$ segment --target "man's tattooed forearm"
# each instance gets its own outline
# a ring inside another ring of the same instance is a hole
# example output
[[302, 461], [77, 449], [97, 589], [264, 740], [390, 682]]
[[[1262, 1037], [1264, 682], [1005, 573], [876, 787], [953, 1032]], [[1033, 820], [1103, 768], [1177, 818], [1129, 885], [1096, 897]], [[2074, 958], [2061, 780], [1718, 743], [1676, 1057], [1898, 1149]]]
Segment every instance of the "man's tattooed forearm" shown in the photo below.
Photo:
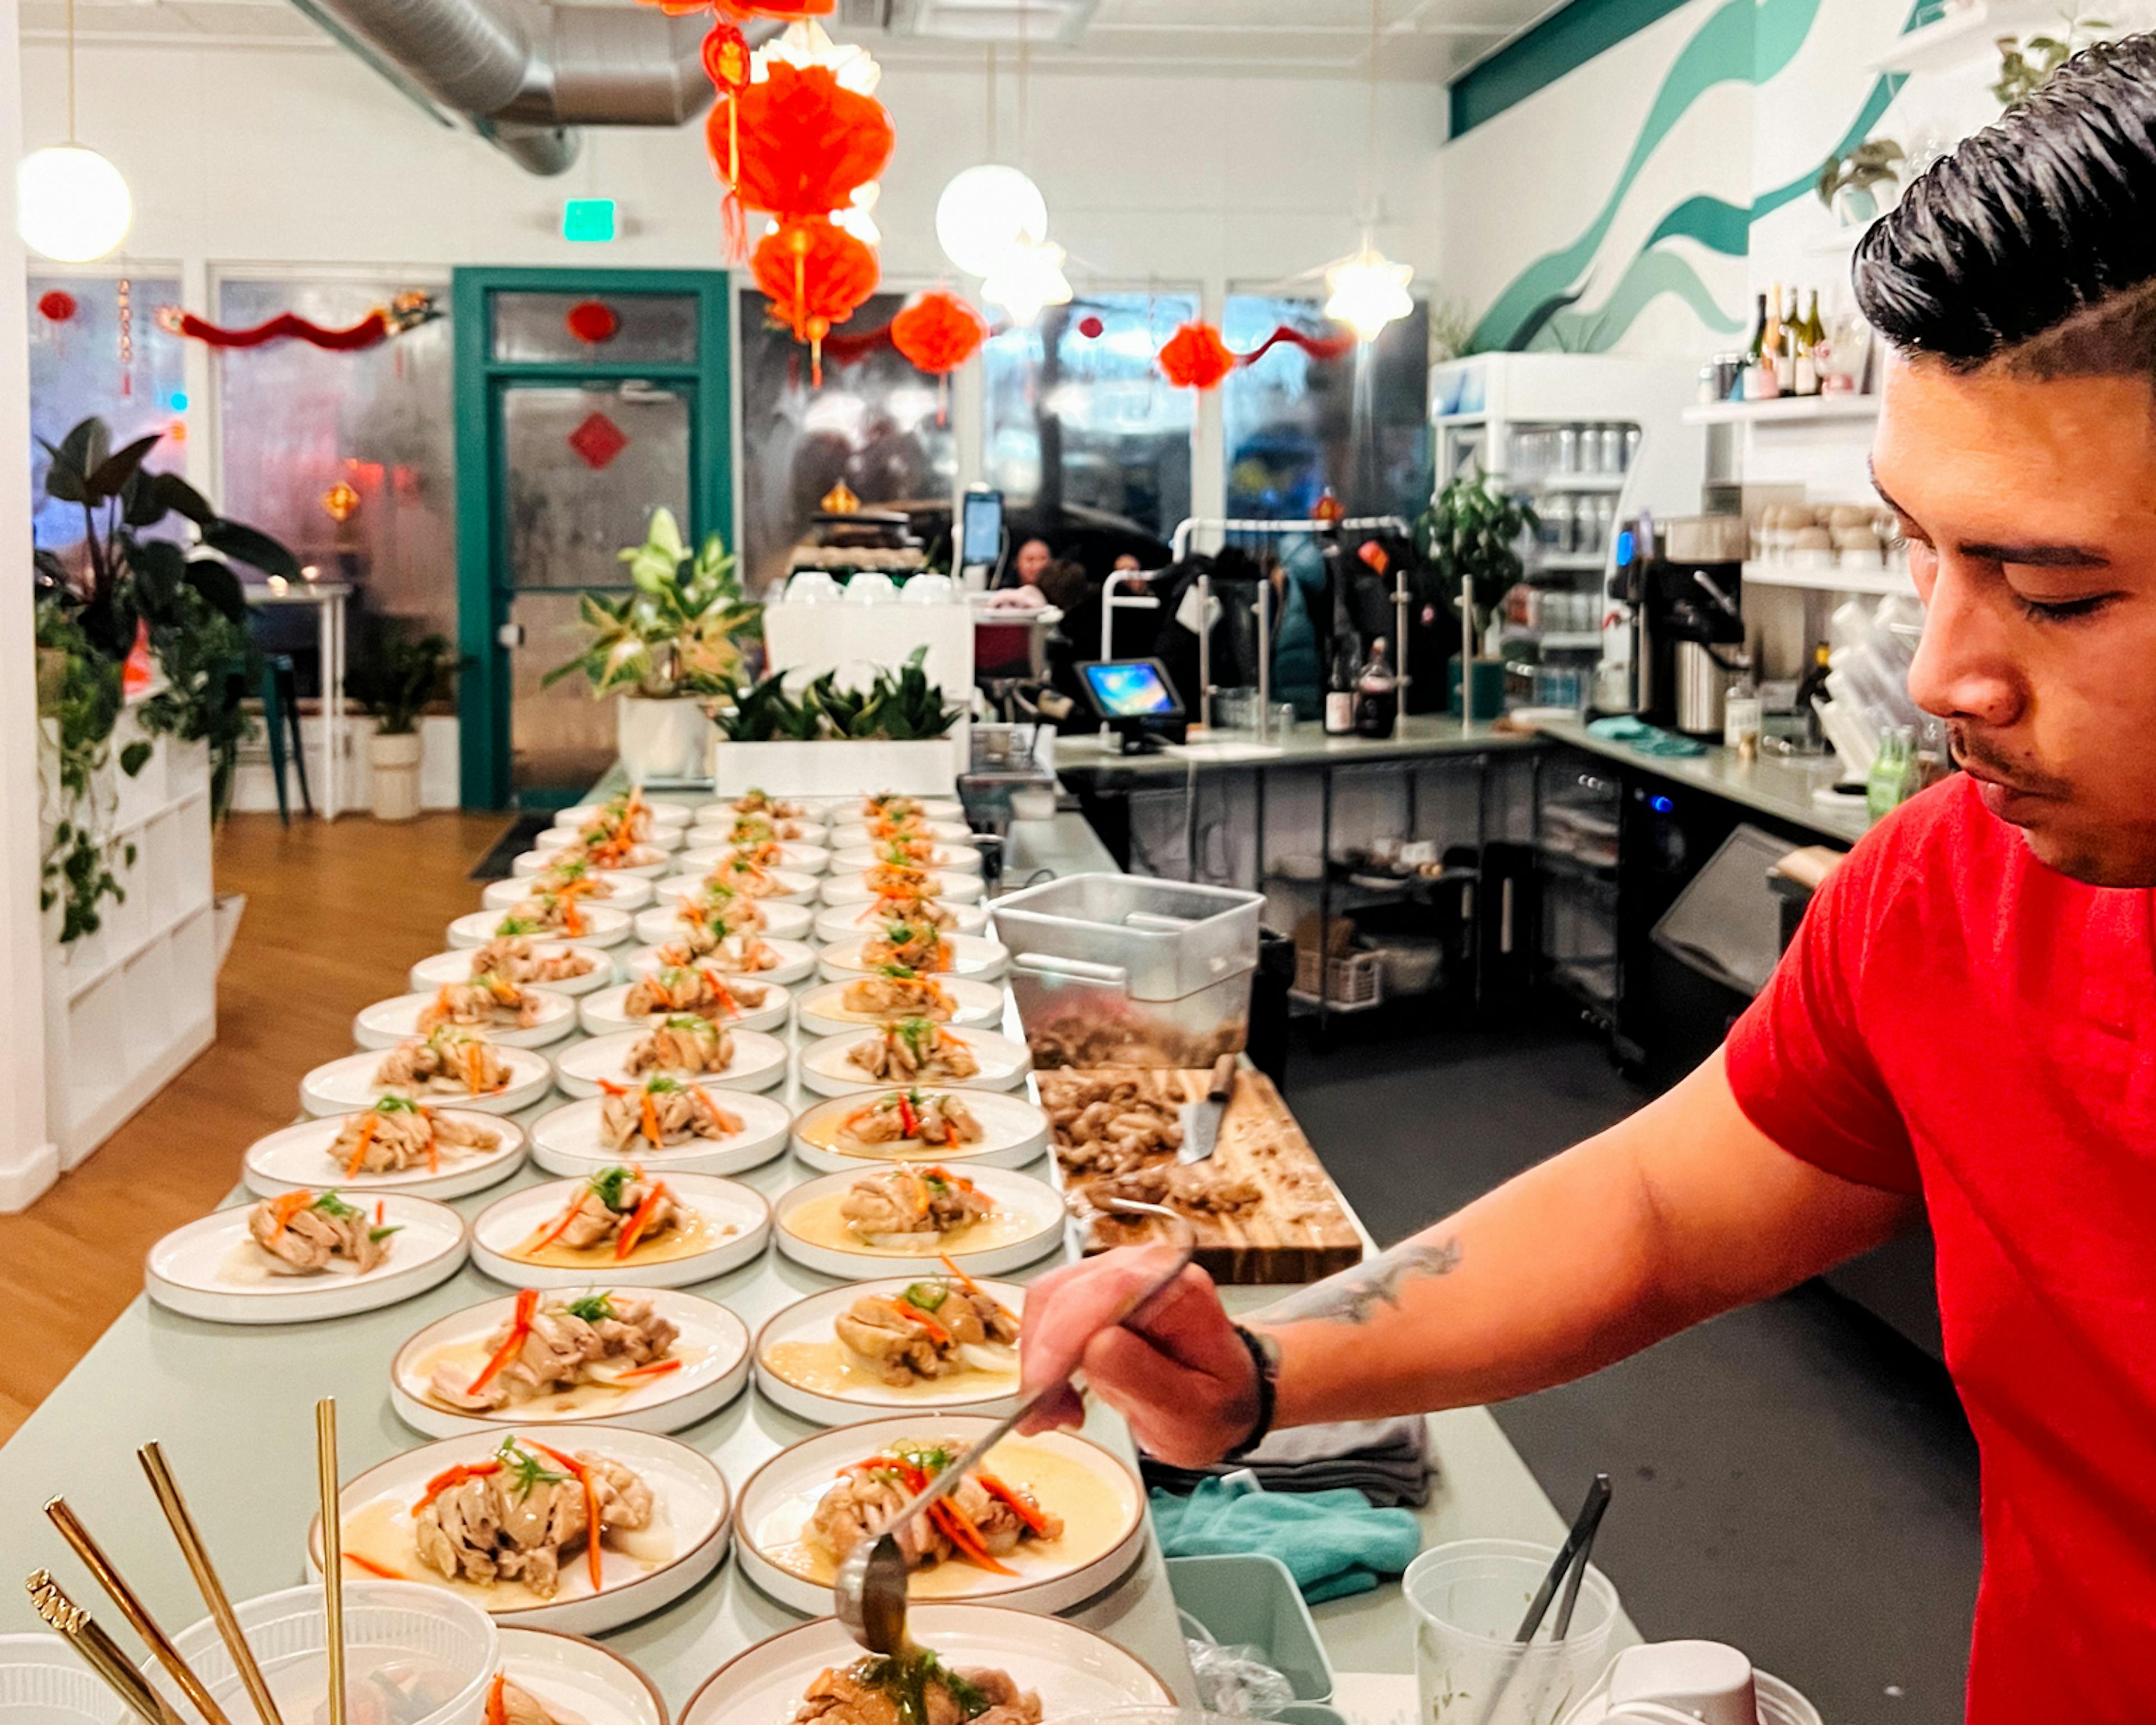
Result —
[[1445, 1276], [1458, 1267], [1462, 1257], [1461, 1244], [1455, 1235], [1435, 1243], [1409, 1240], [1367, 1263], [1286, 1298], [1254, 1315], [1257, 1322], [1273, 1323], [1328, 1322], [1360, 1327], [1372, 1322], [1383, 1308], [1402, 1309], [1404, 1287], [1412, 1281]]

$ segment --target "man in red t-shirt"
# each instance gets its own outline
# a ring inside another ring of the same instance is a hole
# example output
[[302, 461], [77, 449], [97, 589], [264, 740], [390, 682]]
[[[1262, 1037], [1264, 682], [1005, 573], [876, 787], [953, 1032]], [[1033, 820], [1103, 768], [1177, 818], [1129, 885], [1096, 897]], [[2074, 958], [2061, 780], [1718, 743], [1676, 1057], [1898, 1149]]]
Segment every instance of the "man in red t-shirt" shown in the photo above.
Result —
[[[1044, 1278], [1028, 1298], [1026, 1379], [1052, 1384], [1079, 1365], [1152, 1453], [1189, 1466], [1239, 1452], [1273, 1425], [1382, 1415], [1512, 1397], [1592, 1371], [1708, 1316], [1778, 1291], [1929, 1219], [1948, 1359], [1982, 1450], [1986, 1557], [1969, 1680], [1971, 1725], [2150, 1721], [2156, 1635], [2156, 38], [2084, 53], [2025, 104], [1929, 172], [1858, 248], [1858, 301], [1890, 346], [1873, 463], [1878, 490], [1901, 517], [1928, 619], [1910, 692], [1947, 723], [1962, 774], [1915, 798], [1862, 841], [1821, 892], [1774, 979], [1712, 1060], [1645, 1110], [1359, 1268], [1232, 1326], [1196, 1271], [1135, 1323], [1099, 1332], [1145, 1266], [1121, 1253]], [[1033, 1424], [1066, 1423], [1080, 1409], [1066, 1388]]]

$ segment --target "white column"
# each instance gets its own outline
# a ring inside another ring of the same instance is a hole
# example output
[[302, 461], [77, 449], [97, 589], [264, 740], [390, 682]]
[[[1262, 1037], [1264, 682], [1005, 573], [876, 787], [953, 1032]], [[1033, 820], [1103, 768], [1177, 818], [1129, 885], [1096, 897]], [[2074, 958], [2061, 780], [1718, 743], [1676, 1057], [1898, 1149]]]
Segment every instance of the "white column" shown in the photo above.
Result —
[[[1195, 519], [1219, 518], [1226, 515], [1226, 478], [1222, 390], [1218, 388], [1197, 393], [1193, 439], [1192, 514]], [[1200, 316], [1219, 327], [1224, 316], [1225, 282], [1218, 276], [1209, 278], [1202, 289]], [[1201, 535], [1197, 543], [1199, 549], [1214, 549], [1211, 537]]]
[[0, 1212], [23, 1209], [58, 1177], [58, 1151], [47, 1129], [44, 1013], [45, 942], [38, 906], [40, 867], [38, 729], [36, 707], [32, 595], [26, 573], [32, 530], [28, 478], [28, 359], [24, 249], [17, 233], [13, 166], [23, 155], [19, 23], [16, 0], [0, 0], [0, 543], [16, 547], [6, 562], [12, 575], [0, 588], [0, 1021], [8, 1029], [0, 1044]]

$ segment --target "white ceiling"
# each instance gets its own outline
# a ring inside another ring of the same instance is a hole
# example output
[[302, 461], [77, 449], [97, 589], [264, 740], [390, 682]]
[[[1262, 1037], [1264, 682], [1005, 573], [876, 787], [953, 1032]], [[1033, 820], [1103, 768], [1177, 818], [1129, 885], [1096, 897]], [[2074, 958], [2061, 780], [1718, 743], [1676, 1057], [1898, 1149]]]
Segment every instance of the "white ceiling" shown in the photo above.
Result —
[[[1371, 0], [1041, 0], [1031, 59], [1035, 71], [1111, 69], [1142, 73], [1242, 71], [1265, 75], [1364, 78], [1369, 70]], [[1383, 19], [1378, 71], [1389, 80], [1443, 82], [1554, 9], [1552, 0], [1378, 0]], [[285, 0], [76, 0], [77, 28], [82, 39], [259, 46], [328, 42], [321, 31]], [[915, 35], [908, 27], [915, 6], [930, 4], [939, 26], [971, 6], [986, 7], [983, 29], [997, 31], [993, 16], [1013, 17], [1024, 0], [888, 0], [902, 21], [897, 34], [856, 27], [834, 33], [869, 43], [890, 64], [982, 64], [983, 48], [954, 34]], [[22, 31], [26, 40], [56, 39], [64, 29], [65, 0], [21, 0]], [[1040, 41], [1049, 21], [1076, 40]], [[1000, 49], [1007, 69], [1017, 58], [1014, 40]], [[887, 0], [855, 0], [855, 3], [880, 8]]]

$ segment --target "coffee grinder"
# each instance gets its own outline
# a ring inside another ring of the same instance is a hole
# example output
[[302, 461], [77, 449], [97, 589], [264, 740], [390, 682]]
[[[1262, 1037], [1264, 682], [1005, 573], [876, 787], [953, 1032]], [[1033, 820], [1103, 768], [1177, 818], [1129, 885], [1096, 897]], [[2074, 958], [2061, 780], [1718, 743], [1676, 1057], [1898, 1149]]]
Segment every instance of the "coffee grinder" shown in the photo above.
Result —
[[1661, 521], [1653, 552], [1636, 559], [1629, 572], [1640, 638], [1636, 659], [1639, 672], [1636, 711], [1649, 723], [1691, 735], [1720, 737], [1728, 691], [1752, 672], [1742, 611], [1742, 568], [1747, 532], [1741, 516], [1707, 516]]

